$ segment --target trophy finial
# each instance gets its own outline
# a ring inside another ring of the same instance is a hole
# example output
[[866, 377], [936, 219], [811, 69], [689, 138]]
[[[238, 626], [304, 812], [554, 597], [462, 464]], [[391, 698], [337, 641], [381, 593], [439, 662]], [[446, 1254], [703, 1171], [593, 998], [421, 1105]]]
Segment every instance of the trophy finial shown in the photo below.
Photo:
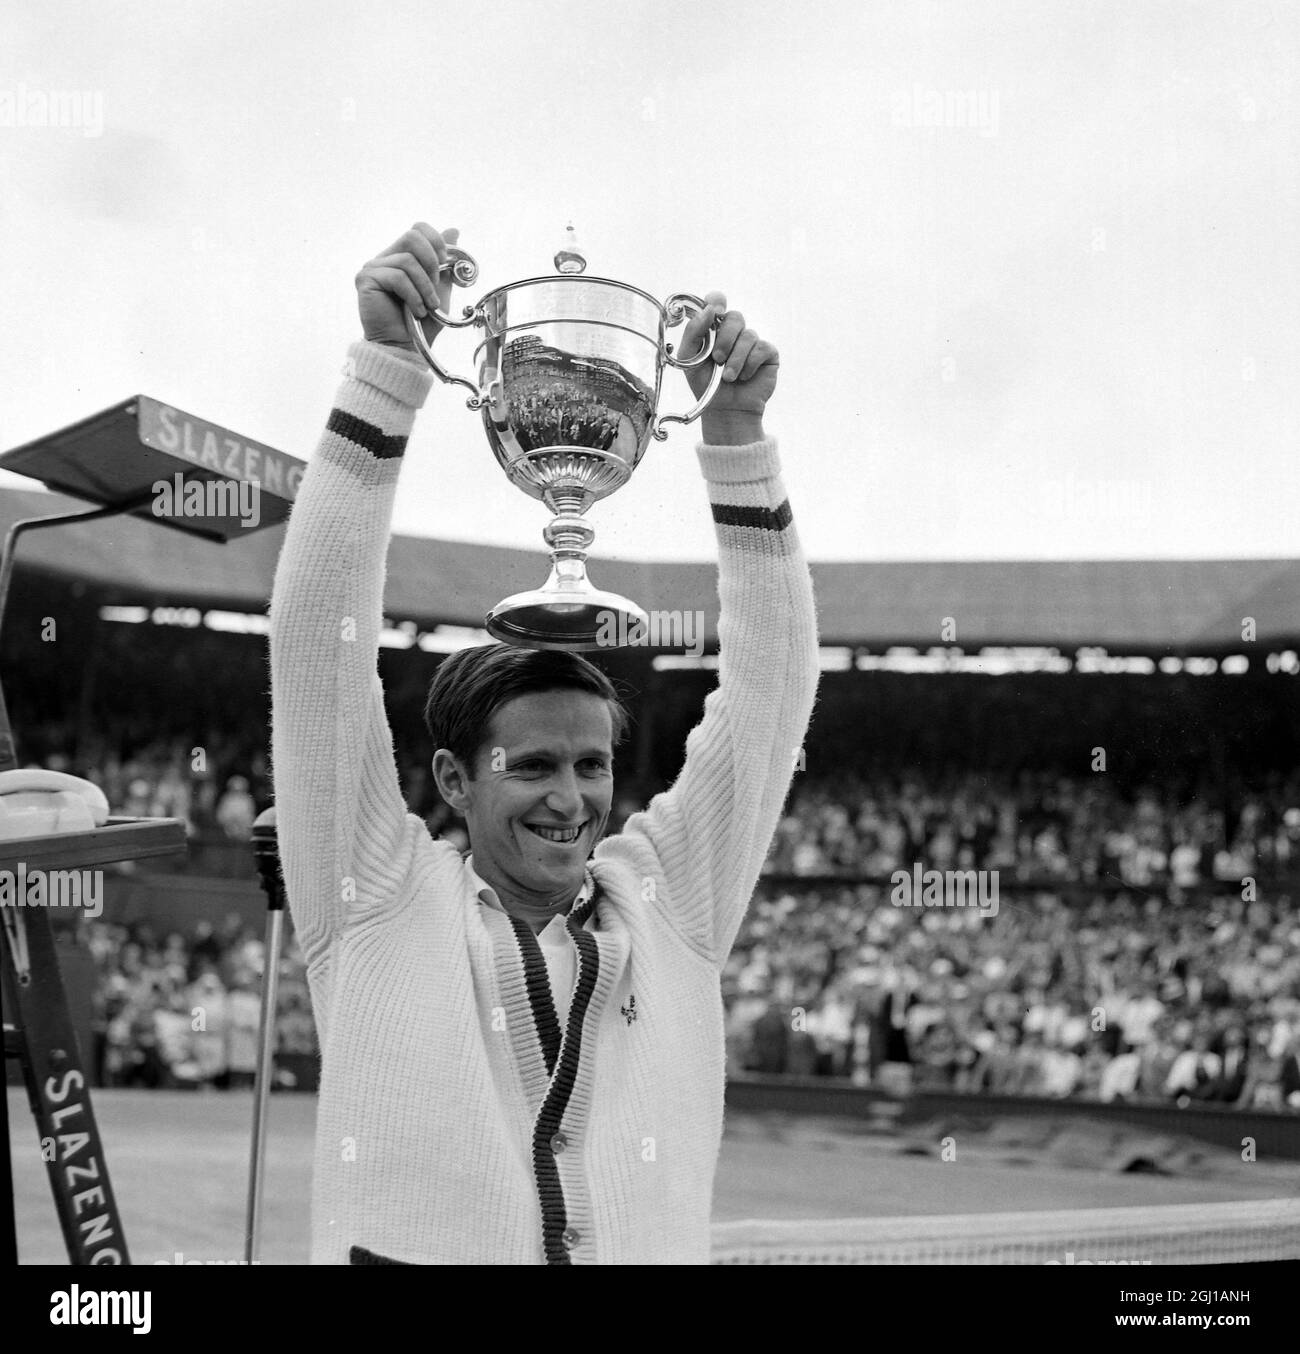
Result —
[[554, 258], [554, 265], [557, 271], [563, 274], [575, 275], [585, 272], [587, 261], [578, 242], [572, 223], [567, 226], [565, 238]]

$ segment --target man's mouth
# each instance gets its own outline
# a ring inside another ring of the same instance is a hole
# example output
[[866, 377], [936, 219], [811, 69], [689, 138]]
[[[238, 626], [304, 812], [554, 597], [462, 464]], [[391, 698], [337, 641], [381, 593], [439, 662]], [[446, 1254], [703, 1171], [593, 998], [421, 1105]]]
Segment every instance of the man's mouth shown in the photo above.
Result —
[[571, 844], [577, 841], [586, 826], [586, 820], [584, 822], [572, 827], [557, 827], [545, 824], [525, 823], [525, 827], [536, 835], [547, 841], [562, 844]]

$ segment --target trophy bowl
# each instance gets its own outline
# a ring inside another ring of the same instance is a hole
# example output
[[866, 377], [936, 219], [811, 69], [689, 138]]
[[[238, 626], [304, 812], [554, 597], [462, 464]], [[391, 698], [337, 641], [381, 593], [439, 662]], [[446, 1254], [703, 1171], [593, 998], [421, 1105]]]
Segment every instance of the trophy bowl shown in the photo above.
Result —
[[[488, 613], [484, 627], [498, 640], [527, 647], [587, 651], [637, 642], [645, 636], [648, 616], [631, 600], [593, 587], [586, 574], [586, 557], [595, 532], [583, 517], [590, 505], [626, 485], [652, 439], [666, 439], [665, 424], [691, 422], [704, 412], [720, 384], [723, 369], [715, 363], [709, 387], [685, 415], [657, 413], [664, 368], [701, 366], [712, 354], [717, 329], [711, 328], [699, 353], [685, 361], [676, 357], [667, 332], [706, 307], [702, 299], [687, 293], [674, 293], [663, 302], [623, 282], [577, 275], [585, 262], [573, 247], [557, 255], [557, 266], [571, 270], [556, 276], [530, 278], [497, 288], [464, 309], [462, 319], [436, 312], [432, 317], [447, 328], [474, 328], [482, 333], [475, 351], [477, 381], [453, 375], [442, 366], [415, 315], [406, 308], [407, 328], [416, 347], [440, 380], [469, 389], [468, 408], [479, 410], [490, 447], [506, 476], [519, 490], [543, 502], [554, 516], [542, 532], [552, 554], [551, 573], [542, 587], [505, 598]], [[477, 263], [463, 251], [451, 248], [449, 268], [456, 285], [470, 285], [477, 277]]]

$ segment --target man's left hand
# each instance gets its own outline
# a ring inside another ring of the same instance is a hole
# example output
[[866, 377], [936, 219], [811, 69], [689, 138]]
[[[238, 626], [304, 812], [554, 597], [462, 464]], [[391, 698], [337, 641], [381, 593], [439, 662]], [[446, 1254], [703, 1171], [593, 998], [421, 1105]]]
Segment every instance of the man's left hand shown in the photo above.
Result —
[[710, 361], [685, 371], [695, 398], [702, 396], [712, 376], [712, 366], [723, 365], [723, 379], [713, 399], [702, 416], [703, 440], [710, 445], [744, 444], [764, 439], [763, 412], [775, 389], [779, 365], [778, 349], [745, 326], [745, 318], [739, 311], [727, 309], [725, 295], [716, 291], [705, 294], [706, 308], [688, 322], [677, 355], [685, 361], [698, 353], [714, 320], [722, 316]]

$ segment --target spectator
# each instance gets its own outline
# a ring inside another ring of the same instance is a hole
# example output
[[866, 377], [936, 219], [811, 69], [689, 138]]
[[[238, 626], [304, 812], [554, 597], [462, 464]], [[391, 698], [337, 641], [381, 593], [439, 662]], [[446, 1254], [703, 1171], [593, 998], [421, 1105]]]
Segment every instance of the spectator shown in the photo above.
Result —
[[1100, 1074], [1097, 1090], [1097, 1099], [1104, 1103], [1134, 1098], [1137, 1091], [1142, 1062], [1137, 1050], [1130, 1049], [1112, 1057], [1104, 1066]]
[[227, 1040], [226, 993], [215, 967], [205, 962], [199, 976], [190, 988], [188, 996], [192, 1014], [191, 1046], [198, 1069], [198, 1079], [203, 1085], [214, 1086], [224, 1079], [227, 1068]]
[[1219, 1063], [1217, 1074], [1207, 1084], [1203, 1096], [1205, 1100], [1234, 1104], [1242, 1097], [1249, 1071], [1249, 1053], [1246, 1033], [1240, 1025], [1233, 1024], [1227, 1027], [1221, 1038], [1220, 1048], [1216, 1053]]
[[790, 1032], [786, 1014], [777, 1005], [769, 1003], [754, 1024], [752, 1038], [752, 1054], [750, 1065], [754, 1071], [770, 1075], [784, 1073], [788, 1070], [789, 1040]]
[[153, 1012], [154, 1031], [158, 1055], [163, 1066], [163, 1083], [170, 1086], [197, 1086], [201, 1078], [200, 1066], [194, 1057], [191, 1035], [190, 1015], [184, 994], [180, 991], [173, 991]]
[[250, 973], [244, 971], [239, 973], [231, 983], [227, 998], [226, 1017], [227, 1042], [226, 1046], [227, 1084], [232, 1088], [250, 1087], [254, 1084], [257, 1061], [261, 1003]]
[[1292, 1036], [1289, 1049], [1278, 1059], [1279, 1065], [1277, 1079], [1281, 1101], [1287, 1107], [1300, 1110], [1300, 1032]]
[[255, 803], [249, 791], [249, 781], [240, 774], [228, 779], [226, 789], [216, 807], [216, 819], [224, 834], [232, 840], [246, 841], [250, 839], [256, 815]]
[[1182, 1096], [1203, 1098], [1220, 1073], [1220, 1059], [1209, 1050], [1209, 1036], [1201, 1030], [1193, 1036], [1192, 1047], [1176, 1055], [1165, 1084], [1165, 1093], [1177, 1099]]

